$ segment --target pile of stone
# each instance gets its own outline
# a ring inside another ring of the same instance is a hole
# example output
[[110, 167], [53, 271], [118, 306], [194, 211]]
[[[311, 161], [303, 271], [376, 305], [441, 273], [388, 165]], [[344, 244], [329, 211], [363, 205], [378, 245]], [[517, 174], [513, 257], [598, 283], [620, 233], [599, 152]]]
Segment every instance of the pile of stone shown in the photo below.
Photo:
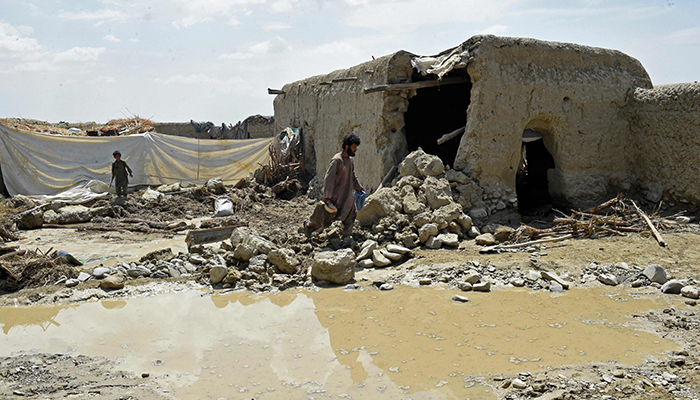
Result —
[[355, 259], [359, 268], [378, 268], [390, 266], [393, 262], [399, 262], [411, 256], [411, 250], [405, 247], [393, 244], [389, 244], [381, 249], [375, 240], [366, 240], [362, 245], [359, 253]]
[[[410, 249], [423, 245], [433, 249], [444, 247], [457, 247], [460, 240], [466, 237], [474, 238], [480, 234], [479, 230], [472, 224], [472, 216], [465, 214], [462, 203], [471, 205], [470, 201], [464, 198], [464, 193], [470, 192], [463, 187], [475, 186], [468, 176], [456, 170], [446, 170], [441, 160], [436, 156], [418, 150], [409, 154], [402, 162], [399, 169], [400, 177], [392, 186], [381, 188], [367, 198], [364, 209], [358, 212], [357, 218], [362, 226], [370, 227], [372, 232], [370, 239], [379, 243], [388, 242], [397, 242]], [[470, 212], [478, 218], [486, 217], [487, 213], [484, 209], [472, 208]]]
[[[101, 265], [90, 272], [83, 271], [74, 279], [68, 279], [64, 284], [70, 288], [88, 280], [99, 280], [101, 288], [108, 289], [122, 289], [127, 279], [148, 278], [155, 278], [159, 279], [176, 278], [183, 276], [191, 276], [201, 271], [210, 262], [198, 254], [175, 254], [169, 248], [150, 253], [140, 259], [138, 263], [134, 262], [128, 263], [120, 263], [110, 267]], [[212, 262], [222, 262], [221, 259]]]
[[222, 288], [244, 288], [254, 291], [268, 291], [274, 288], [281, 290], [311, 284], [311, 279], [294, 249], [280, 247], [248, 227], [240, 227], [233, 231], [230, 243], [224, 242], [220, 248], [204, 246], [192, 246], [189, 253], [173, 254], [169, 248], [150, 253], [140, 259], [138, 263], [121, 263], [110, 267], [100, 266], [90, 272], [81, 272], [77, 279], [70, 279], [65, 282], [66, 286], [71, 287], [92, 279], [100, 280], [100, 287], [107, 289], [122, 289], [128, 279], [148, 278], [165, 279], [189, 276], [199, 277], [206, 282]]
[[582, 283], [589, 281], [596, 280], [606, 285], [615, 286], [622, 284], [628, 285], [632, 287], [639, 287], [648, 286], [658, 288], [662, 293], [671, 294], [680, 294], [685, 297], [694, 300], [700, 299], [700, 287], [693, 278], [683, 280], [677, 279], [668, 279], [667, 273], [662, 266], [655, 264], [649, 265], [642, 269], [641, 267], [628, 265], [627, 263], [621, 262], [610, 265], [600, 265], [595, 262], [591, 262], [582, 272]]
[[471, 260], [463, 264], [425, 265], [417, 265], [407, 273], [399, 272], [395, 274], [389, 274], [386, 278], [373, 282], [376, 287], [386, 283], [401, 284], [414, 286], [422, 285], [444, 284], [458, 288], [464, 291], [489, 291], [494, 287], [524, 287], [539, 290], [545, 289], [554, 292], [561, 292], [572, 286], [566, 275], [560, 276], [553, 271], [530, 270], [525, 273], [517, 269], [501, 269], [489, 264], [484, 264], [475, 260]]

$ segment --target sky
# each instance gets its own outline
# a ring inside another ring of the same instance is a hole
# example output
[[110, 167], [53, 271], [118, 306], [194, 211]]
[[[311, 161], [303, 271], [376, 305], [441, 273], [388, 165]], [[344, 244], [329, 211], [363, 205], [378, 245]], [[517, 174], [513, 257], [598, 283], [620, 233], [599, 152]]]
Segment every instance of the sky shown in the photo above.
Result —
[[457, 45], [478, 33], [575, 43], [619, 50], [641, 61], [655, 85], [700, 81], [700, 0], [578, 0], [209, 0], [38, 0], [32, 1], [0, 0], [0, 117], [23, 117], [58, 122], [106, 122], [112, 118], [139, 117], [165, 122], [193, 120], [232, 124], [254, 114], [273, 115], [273, 97], [266, 88], [281, 89], [284, 84], [346, 68], [402, 49], [420, 55], [432, 55]]

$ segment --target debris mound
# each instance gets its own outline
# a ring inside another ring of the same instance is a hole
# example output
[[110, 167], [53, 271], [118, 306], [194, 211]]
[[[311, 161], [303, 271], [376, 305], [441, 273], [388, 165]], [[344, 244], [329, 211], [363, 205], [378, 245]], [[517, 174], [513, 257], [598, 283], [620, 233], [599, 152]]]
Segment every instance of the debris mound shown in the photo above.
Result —
[[586, 211], [580, 211], [573, 210], [569, 216], [564, 216], [554, 219], [556, 226], [546, 229], [539, 229], [523, 224], [514, 233], [509, 243], [520, 243], [540, 239], [549, 238], [551, 242], [556, 239], [572, 237], [581, 237], [592, 238], [615, 235], [622, 236], [630, 232], [635, 233], [650, 232], [662, 247], [666, 247], [666, 242], [662, 239], [661, 232], [698, 231], [698, 225], [690, 224], [691, 218], [684, 216], [680, 213], [666, 217], [659, 216], [657, 208], [650, 216], [641, 210], [633, 200], [626, 198], [622, 195], [618, 196]]
[[53, 284], [77, 277], [78, 273], [71, 264], [70, 258], [66, 257], [65, 253], [51, 250], [43, 253], [40, 249], [32, 250], [28, 250], [22, 249], [0, 256], [0, 291], [6, 291], [11, 292], [26, 288], [33, 288]]

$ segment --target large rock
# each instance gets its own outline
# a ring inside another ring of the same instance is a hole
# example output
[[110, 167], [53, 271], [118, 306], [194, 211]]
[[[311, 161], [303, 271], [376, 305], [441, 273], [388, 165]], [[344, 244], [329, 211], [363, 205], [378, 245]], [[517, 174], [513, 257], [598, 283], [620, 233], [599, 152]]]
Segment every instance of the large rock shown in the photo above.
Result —
[[496, 240], [492, 233], [485, 233], [480, 235], [479, 235], [475, 238], [476, 244], [481, 245], [489, 246], [490, 245], [494, 245], [496, 242]]
[[44, 221], [43, 214], [44, 216], [44, 211], [40, 209], [36, 209], [32, 211], [22, 214], [20, 219], [17, 222], [17, 226], [19, 229], [26, 230], [39, 228], [43, 225]]
[[298, 268], [300, 264], [300, 262], [295, 253], [293, 249], [286, 248], [272, 250], [268, 255], [267, 261], [271, 263], [277, 267], [281, 272], [288, 274], [292, 274], [298, 272]]
[[143, 266], [139, 265], [134, 265], [136, 266], [130, 267], [127, 270], [127, 274], [132, 277], [136, 278], [144, 276], [148, 276], [151, 275], [151, 270]]
[[451, 222], [459, 219], [462, 214], [462, 207], [459, 203], [451, 202], [445, 205], [434, 211], [435, 218], [443, 218], [447, 222]]
[[337, 251], [328, 251], [316, 253], [313, 258], [311, 272], [313, 277], [318, 280], [323, 280], [338, 284], [345, 284], [349, 282], [354, 278], [356, 265], [354, 252], [350, 249], [342, 249]]
[[431, 236], [426, 240], [425, 245], [426, 247], [432, 249], [439, 249], [442, 245], [442, 240], [435, 236]]
[[221, 282], [227, 275], [228, 274], [228, 270], [226, 267], [222, 266], [213, 266], [210, 270], [210, 278], [213, 284], [217, 284]]
[[407, 176], [405, 176], [400, 179], [397, 184], [397, 186], [402, 190], [405, 186], [409, 186], [415, 189], [419, 188], [422, 183], [423, 183], [422, 179], [416, 177], [411, 175]]
[[403, 205], [402, 200], [397, 191], [391, 187], [384, 187], [379, 189], [374, 193], [367, 197], [364, 208], [362, 210], [358, 211], [357, 218], [361, 225], [366, 226], [372, 225], [377, 222], [381, 218], [394, 212], [401, 212], [403, 209]]
[[90, 221], [92, 217], [92, 214], [89, 208], [79, 205], [71, 205], [62, 207], [58, 211], [58, 224], [66, 224], [81, 223]]
[[438, 234], [437, 239], [441, 241], [441, 243], [447, 246], [453, 247], [457, 247], [459, 244], [459, 239], [457, 234], [451, 233], [446, 233], [442, 234]]
[[218, 194], [222, 194], [226, 192], [226, 188], [225, 188], [223, 180], [219, 177], [215, 177], [208, 180], [204, 186], [207, 190], [213, 193]]
[[643, 273], [650, 281], [655, 282], [662, 284], [666, 283], [667, 279], [667, 275], [665, 271], [661, 265], [653, 264], [648, 266], [644, 269]]
[[249, 262], [248, 269], [249, 271], [254, 272], [258, 274], [262, 274], [266, 272], [267, 268], [266, 265], [267, 259], [267, 255], [263, 254], [259, 254], [251, 258]]
[[451, 169], [445, 172], [445, 174], [446, 180], [447, 178], [449, 182], [455, 182], [459, 184], [466, 184], [470, 181], [467, 175], [459, 171], [452, 169]]
[[116, 290], [121, 289], [124, 287], [126, 279], [123, 275], [119, 274], [113, 274], [100, 281], [100, 287], [104, 289]]
[[142, 195], [141, 198], [146, 201], [149, 202], [157, 202], [165, 196], [163, 193], [148, 188]]
[[461, 214], [458, 218], [457, 221], [460, 225], [464, 231], [468, 231], [472, 228], [473, 224], [471, 217], [465, 214]]
[[426, 154], [421, 148], [408, 154], [401, 163], [399, 167], [399, 172], [402, 177], [412, 176], [416, 177], [420, 177], [421, 175], [418, 171], [416, 164], [416, 161], [422, 156]]
[[668, 281], [661, 286], [661, 290], [663, 293], [672, 294], [681, 294], [681, 291], [684, 286], [682, 282], [676, 279], [673, 279]]
[[391, 264], [391, 260], [384, 255], [381, 251], [382, 250], [374, 250], [372, 253], [372, 260], [374, 264], [375, 267], [385, 267]]
[[498, 242], [502, 242], [506, 241], [513, 235], [515, 231], [513, 228], [506, 226], [498, 226], [495, 230], [493, 234], [495, 238]]
[[425, 153], [414, 160], [415, 165], [418, 172], [421, 176], [425, 177], [432, 176], [436, 176], [441, 174], [446, 170], [442, 161], [438, 156]]
[[376, 241], [372, 240], [367, 240], [361, 245], [361, 249], [359, 254], [356, 258], [356, 262], [361, 260], [366, 259], [372, 256], [372, 252], [376, 249], [377, 249], [378, 244]]
[[617, 286], [619, 283], [616, 276], [612, 274], [599, 274], [597, 278], [601, 283], [612, 286]]
[[258, 254], [258, 251], [252, 246], [246, 243], [239, 243], [235, 248], [233, 256], [236, 260], [247, 262], [253, 257]]
[[233, 246], [235, 247], [244, 242], [247, 237], [256, 233], [250, 228], [245, 226], [241, 227], [235, 228], [232, 232], [230, 239]]
[[438, 228], [436, 224], [430, 223], [422, 226], [419, 230], [419, 239], [421, 243], [425, 243], [430, 237], [435, 236], [438, 234]]
[[699, 299], [700, 297], [700, 288], [696, 286], [684, 286], [681, 290], [681, 295], [688, 298], [695, 299]]
[[425, 197], [427, 202], [431, 209], [435, 210], [452, 202], [451, 188], [449, 183], [450, 182], [443, 178], [439, 179], [432, 176], [428, 176], [420, 187], [420, 190]]
[[260, 236], [256, 235], [249, 235], [245, 240], [245, 242], [257, 250], [261, 254], [267, 254], [274, 249], [278, 248], [274, 243]]
[[413, 215], [421, 213], [425, 211], [426, 205], [420, 202], [414, 192], [411, 191], [404, 196], [402, 200], [403, 212], [406, 214]]

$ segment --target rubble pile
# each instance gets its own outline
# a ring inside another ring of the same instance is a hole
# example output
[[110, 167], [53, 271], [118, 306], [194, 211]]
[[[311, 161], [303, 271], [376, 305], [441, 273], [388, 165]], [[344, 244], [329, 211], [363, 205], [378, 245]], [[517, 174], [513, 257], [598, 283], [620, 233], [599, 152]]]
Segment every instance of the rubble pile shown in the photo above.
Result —
[[[396, 242], [409, 249], [424, 245], [428, 248], [435, 249], [443, 247], [456, 248], [460, 240], [466, 237], [474, 238], [480, 234], [479, 230], [472, 224], [472, 216], [465, 214], [463, 204], [472, 204], [464, 195], [470, 192], [464, 186], [470, 186], [470, 179], [464, 174], [455, 170], [446, 170], [440, 158], [418, 150], [409, 154], [400, 165], [399, 171], [401, 176], [392, 186], [380, 188], [367, 198], [364, 209], [358, 212], [358, 220], [363, 227], [370, 227], [372, 232], [368, 238], [379, 243]], [[486, 216], [485, 210], [472, 208], [470, 212], [481, 218]]]
[[57, 123], [53, 123], [31, 119], [17, 118], [8, 118], [0, 119], [0, 123], [9, 127], [20, 130], [39, 133], [45, 133], [55, 135], [80, 136], [121, 136], [155, 131], [155, 123], [150, 120], [135, 116], [131, 118], [115, 119], [111, 120], [105, 124], [100, 124], [95, 122], [75, 123], [70, 123], [63, 121]]
[[38, 287], [53, 284], [59, 284], [79, 275], [74, 267], [80, 263], [68, 254], [51, 249], [45, 252], [37, 250], [18, 250], [0, 256], [0, 291], [15, 291], [29, 287]]
[[[193, 278], [220, 288], [231, 288], [246, 289], [257, 292], [275, 289], [282, 290], [294, 287], [312, 285], [308, 266], [296, 255], [306, 250], [297, 246], [283, 247], [262, 236], [249, 227], [240, 227], [233, 230], [230, 240], [224, 241], [220, 248], [198, 245], [192, 246], [187, 253], [174, 254], [169, 248], [150, 253], [140, 259], [138, 263], [121, 263], [110, 267], [102, 266], [95, 268], [90, 272], [82, 272], [74, 279], [65, 282], [65, 286], [72, 287], [89, 280], [99, 280], [100, 287], [107, 289], [122, 289], [128, 279], [149, 278], [159, 279], [182, 278]], [[348, 280], [354, 276], [354, 260], [352, 266], [352, 274]]]

